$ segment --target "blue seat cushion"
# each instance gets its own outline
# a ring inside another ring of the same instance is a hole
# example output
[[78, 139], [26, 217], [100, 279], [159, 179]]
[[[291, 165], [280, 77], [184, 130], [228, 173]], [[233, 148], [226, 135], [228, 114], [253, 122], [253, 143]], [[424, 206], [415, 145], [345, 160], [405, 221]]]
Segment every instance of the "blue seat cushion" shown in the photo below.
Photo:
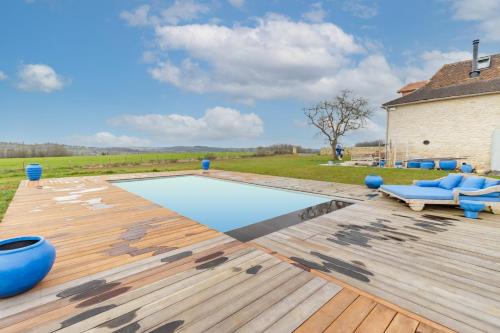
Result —
[[459, 195], [459, 201], [463, 200], [470, 201], [492, 202], [500, 202], [500, 197], [491, 197], [480, 195], [482, 196], [473, 196]]
[[482, 189], [484, 185], [486, 179], [482, 177], [465, 177], [461, 183], [459, 184], [458, 188], [463, 189], [471, 190], [472, 189]]
[[[483, 189], [487, 189], [486, 188], [495, 186], [500, 185], [500, 180], [492, 180], [486, 179]], [[492, 192], [494, 193], [490, 193], [481, 195], [483, 197], [492, 197], [497, 198], [495, 197], [500, 197], [500, 192]]]
[[380, 187], [388, 192], [392, 193], [402, 198], [409, 199], [436, 200], [453, 200], [453, 195], [451, 190], [448, 190], [437, 187], [425, 187], [409, 185], [384, 185]]
[[458, 174], [450, 174], [440, 181], [438, 186], [441, 188], [445, 189], [450, 190], [458, 186], [461, 181], [463, 177], [462, 175]]
[[440, 183], [440, 181], [438, 180], [418, 180], [416, 183], [417, 186], [424, 187], [438, 187]]

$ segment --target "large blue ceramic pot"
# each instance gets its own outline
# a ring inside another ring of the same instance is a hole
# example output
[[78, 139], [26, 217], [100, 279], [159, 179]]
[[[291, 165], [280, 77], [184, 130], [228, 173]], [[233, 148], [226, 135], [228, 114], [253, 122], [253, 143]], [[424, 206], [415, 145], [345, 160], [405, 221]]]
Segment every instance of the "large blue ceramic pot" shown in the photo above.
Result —
[[423, 161], [422, 163], [421, 161], [420, 168], [423, 169], [428, 169], [428, 170], [436, 168], [435, 167], [435, 162], [433, 161]]
[[421, 164], [421, 162], [419, 161], [408, 161], [407, 164], [407, 168], [420, 168]]
[[440, 160], [439, 163], [439, 168], [443, 170], [455, 170], [457, 166], [457, 161], [455, 160]]
[[25, 169], [27, 178], [31, 181], [36, 181], [40, 179], [42, 175], [42, 167], [40, 164], [34, 163], [33, 164], [29, 164]]
[[375, 175], [368, 175], [367, 177], [366, 175], [365, 182], [366, 186], [371, 189], [377, 189], [383, 184], [383, 180], [381, 176]]
[[473, 172], [473, 168], [472, 165], [468, 164], [462, 164], [461, 167], [461, 172], [466, 173], [471, 173]]
[[206, 159], [203, 159], [201, 165], [202, 163], [202, 169], [204, 170], [208, 170], [210, 167], [210, 160]]
[[12, 296], [26, 291], [32, 288], [46, 276], [51, 269], [55, 260], [56, 255], [55, 250], [51, 243], [39, 236], [27, 236], [12, 238], [0, 241], [0, 298]]

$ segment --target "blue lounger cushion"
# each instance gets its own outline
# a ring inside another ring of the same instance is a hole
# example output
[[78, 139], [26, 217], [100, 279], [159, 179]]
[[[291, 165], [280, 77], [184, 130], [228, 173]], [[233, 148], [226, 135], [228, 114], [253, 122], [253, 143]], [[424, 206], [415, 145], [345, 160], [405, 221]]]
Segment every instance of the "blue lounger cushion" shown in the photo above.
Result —
[[[489, 187], [496, 186], [500, 185], [500, 180], [489, 180], [487, 179], [484, 184], [483, 189], [485, 189]], [[483, 197], [491, 197], [495, 198], [500, 197], [500, 192], [492, 192], [494, 193], [490, 193], [481, 195]]]
[[442, 179], [439, 183], [438, 187], [448, 190], [450, 190], [458, 186], [459, 184], [462, 180], [463, 176], [459, 174], [449, 174], [449, 175]]
[[448, 190], [437, 187], [425, 187], [409, 185], [382, 185], [381, 188], [393, 194], [402, 198], [409, 199], [436, 200], [453, 200], [453, 194], [451, 190]]
[[483, 188], [486, 179], [482, 177], [467, 177], [459, 184], [458, 188], [463, 189], [471, 190], [474, 189], [478, 190]]
[[439, 186], [440, 182], [440, 180], [418, 180], [416, 183], [417, 186], [422, 187], [435, 187]]
[[462, 200], [474, 201], [491, 202], [500, 202], [500, 197], [488, 197], [483, 195], [479, 196], [473, 196], [459, 195], [459, 201]]

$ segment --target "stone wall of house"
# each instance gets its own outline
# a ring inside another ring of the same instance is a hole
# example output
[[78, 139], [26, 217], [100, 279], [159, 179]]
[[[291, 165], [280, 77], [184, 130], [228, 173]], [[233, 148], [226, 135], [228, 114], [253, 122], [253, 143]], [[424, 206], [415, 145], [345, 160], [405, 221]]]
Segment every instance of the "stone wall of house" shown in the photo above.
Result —
[[[415, 158], [465, 157], [464, 161], [472, 163], [479, 171], [488, 171], [491, 167], [492, 136], [495, 128], [500, 128], [500, 94], [495, 94], [420, 103], [402, 106], [398, 106], [388, 111], [388, 161], [392, 163], [396, 152], [396, 160], [404, 160]], [[426, 139], [428, 144], [423, 144]]]

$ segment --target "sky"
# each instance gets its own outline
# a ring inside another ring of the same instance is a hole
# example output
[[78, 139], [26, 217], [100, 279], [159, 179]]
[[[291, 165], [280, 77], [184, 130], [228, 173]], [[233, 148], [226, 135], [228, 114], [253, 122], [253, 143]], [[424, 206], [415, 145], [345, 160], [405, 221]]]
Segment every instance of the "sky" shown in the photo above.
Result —
[[0, 141], [35, 143], [51, 142], [95, 146], [152, 146], [203, 145], [225, 147], [250, 147], [280, 143], [287, 143], [317, 148], [326, 143], [306, 121], [302, 109], [333, 97], [344, 89], [352, 90], [354, 94], [368, 99], [375, 113], [367, 126], [340, 140], [346, 145], [383, 138], [385, 131], [385, 112], [379, 105], [398, 96], [396, 91], [406, 83], [430, 78], [443, 64], [470, 59], [473, 39], [480, 38], [480, 54], [500, 53], [500, 0], [432, 0], [410, 1], [331, 0], [317, 1], [295, 0], [178, 0], [164, 1], [86, 0], [1, 0], [0, 6]]

